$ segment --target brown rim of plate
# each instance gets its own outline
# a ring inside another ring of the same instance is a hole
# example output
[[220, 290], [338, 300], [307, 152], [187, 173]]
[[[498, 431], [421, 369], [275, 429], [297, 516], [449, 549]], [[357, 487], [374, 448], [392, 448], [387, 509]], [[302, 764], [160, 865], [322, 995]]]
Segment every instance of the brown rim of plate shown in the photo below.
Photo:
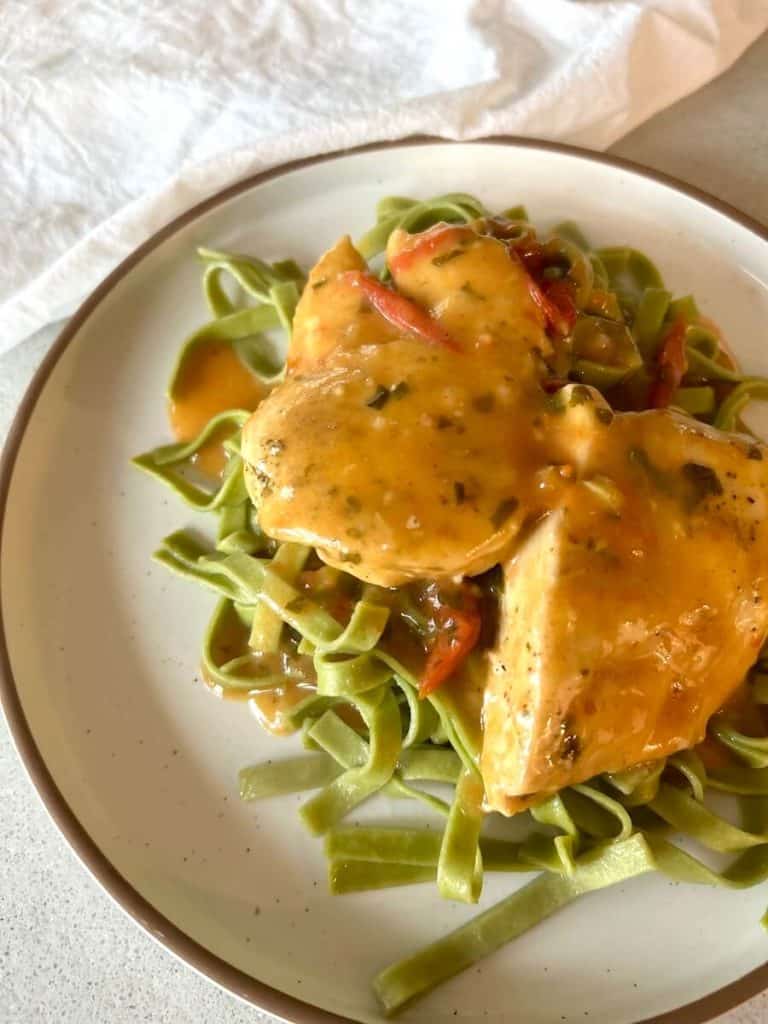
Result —
[[[222, 960], [177, 927], [139, 894], [108, 860], [74, 814], [56, 784], [35, 741], [21, 703], [11, 667], [0, 604], [0, 698], [17, 751], [50, 816], [82, 864], [130, 917], [170, 952], [229, 992], [261, 1009], [297, 1024], [357, 1024], [354, 1020], [315, 1007], [259, 981]], [[2, 562], [5, 514], [13, 471], [24, 433], [45, 385], [62, 353], [97, 306], [135, 265], [178, 230], [220, 204], [271, 179], [307, 166], [367, 151], [417, 145], [456, 144], [449, 140], [423, 136], [412, 136], [402, 140], [371, 144], [294, 161], [248, 177], [208, 198], [168, 223], [121, 262], [94, 290], [66, 324], [31, 380], [13, 421], [0, 462], [0, 566]], [[736, 208], [695, 187], [631, 161], [563, 144], [527, 138], [502, 136], [463, 141], [458, 144], [497, 144], [559, 153], [621, 169], [652, 180], [718, 211], [768, 242], [768, 227]], [[637, 1022], [641, 1024], [702, 1024], [733, 1008], [768, 987], [768, 961], [740, 979], [683, 1007]]]

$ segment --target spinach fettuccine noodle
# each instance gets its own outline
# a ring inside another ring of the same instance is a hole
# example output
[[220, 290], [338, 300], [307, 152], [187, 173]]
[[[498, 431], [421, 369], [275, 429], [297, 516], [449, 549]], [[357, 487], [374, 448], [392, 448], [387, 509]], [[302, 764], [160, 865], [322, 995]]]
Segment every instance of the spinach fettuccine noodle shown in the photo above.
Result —
[[[724, 714], [712, 721], [701, 757], [694, 750], [561, 790], [537, 800], [526, 814], [532, 827], [523, 840], [486, 835], [479, 742], [474, 714], [445, 687], [419, 700], [420, 664], [408, 651], [423, 650], [426, 624], [410, 593], [368, 584], [325, 564], [308, 545], [275, 542], [263, 534], [247, 489], [239, 435], [252, 409], [218, 409], [199, 433], [141, 454], [134, 464], [170, 489], [192, 512], [209, 514], [216, 526], [211, 541], [184, 529], [164, 538], [154, 557], [170, 570], [212, 591], [213, 612], [202, 644], [201, 664], [208, 685], [230, 695], [291, 694], [281, 707], [280, 731], [295, 733], [294, 750], [283, 760], [245, 766], [239, 776], [239, 794], [246, 802], [306, 792], [299, 817], [312, 835], [324, 837], [331, 891], [340, 894], [431, 883], [440, 897], [475, 905], [481, 897], [484, 872], [536, 875], [453, 932], [383, 968], [372, 983], [385, 1013], [392, 1014], [585, 894], [654, 870], [676, 881], [739, 889], [768, 879], [768, 729], [754, 736]], [[541, 242], [521, 206], [495, 217], [507, 240], [537, 240], [549, 278], [568, 283], [573, 306], [571, 328], [554, 372], [561, 379], [595, 386], [617, 410], [669, 406], [721, 429], [740, 429], [740, 416], [749, 402], [768, 399], [768, 381], [738, 371], [715, 328], [690, 296], [674, 297], [647, 256], [627, 246], [594, 248], [576, 225], [565, 221]], [[174, 403], [195, 363], [211, 345], [226, 349], [265, 390], [284, 377], [284, 343], [306, 278], [294, 261], [267, 263], [257, 258], [205, 249], [199, 252], [210, 320], [184, 342], [172, 371], [167, 395]], [[425, 201], [393, 196], [380, 201], [376, 224], [358, 240], [358, 250], [385, 282], [389, 277], [380, 257], [393, 230], [422, 231], [437, 223], [494, 222], [494, 216], [473, 196], [456, 192]], [[425, 828], [352, 825], [356, 808], [375, 797], [410, 803], [430, 820]], [[747, 683], [758, 721], [768, 698], [768, 659], [759, 661]], [[721, 871], [675, 844], [680, 833], [732, 860]], [[706, 802], [711, 791], [735, 795], [739, 824], [715, 814]], [[213, 447], [221, 454], [221, 472], [215, 478], [200, 472], [200, 455]]]

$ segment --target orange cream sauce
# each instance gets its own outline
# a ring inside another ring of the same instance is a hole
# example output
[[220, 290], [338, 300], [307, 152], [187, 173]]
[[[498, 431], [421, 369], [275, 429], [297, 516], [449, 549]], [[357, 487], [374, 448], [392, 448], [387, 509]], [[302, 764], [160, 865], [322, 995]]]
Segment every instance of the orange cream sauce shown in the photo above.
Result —
[[289, 718], [290, 712], [301, 702], [315, 693], [317, 689], [313, 684], [286, 679], [285, 685], [264, 690], [254, 691], [247, 695], [250, 708], [262, 727], [273, 735], [286, 735], [296, 730]]
[[[316, 692], [316, 685], [309, 679], [295, 679], [286, 674], [280, 684], [263, 689], [243, 690], [226, 690], [208, 676], [204, 669], [201, 669], [204, 680], [213, 693], [223, 699], [246, 701], [252, 712], [264, 729], [274, 735], [288, 735], [296, 730], [289, 718], [290, 713], [296, 706]], [[222, 661], [248, 652], [243, 636], [237, 645], [227, 642], [227, 654], [221, 657]], [[261, 659], [258, 654], [253, 653], [254, 666], [258, 665]]]
[[[225, 342], [213, 341], [200, 344], [190, 355], [175, 389], [174, 397], [169, 401], [169, 419], [174, 434], [179, 441], [188, 441], [197, 436], [214, 415], [230, 409], [254, 410], [267, 392], [266, 386], [243, 364], [230, 344]], [[227, 456], [222, 447], [223, 436], [214, 436], [195, 457], [196, 466], [208, 476], [218, 476], [226, 466]]]

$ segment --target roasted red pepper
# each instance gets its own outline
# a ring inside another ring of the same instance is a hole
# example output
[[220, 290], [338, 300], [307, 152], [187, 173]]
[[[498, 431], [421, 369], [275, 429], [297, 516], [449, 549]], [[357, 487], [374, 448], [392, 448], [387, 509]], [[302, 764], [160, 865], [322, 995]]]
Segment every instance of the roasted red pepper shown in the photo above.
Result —
[[432, 693], [457, 671], [477, 643], [480, 634], [481, 622], [478, 599], [472, 589], [465, 587], [460, 608], [443, 603], [437, 603], [435, 609], [435, 617], [437, 632], [427, 658], [419, 689], [419, 697], [424, 698]]
[[656, 362], [656, 377], [650, 389], [649, 404], [652, 408], [665, 408], [669, 405], [687, 370], [686, 339], [687, 321], [681, 317], [675, 320], [662, 340]]
[[460, 351], [460, 347], [428, 313], [415, 303], [384, 285], [370, 274], [358, 271], [350, 271], [340, 275], [353, 286], [359, 289], [362, 294], [381, 315], [391, 323], [406, 332], [414, 334], [431, 344], [440, 346], [456, 351]]
[[514, 244], [508, 247], [510, 257], [520, 263], [527, 275], [530, 296], [543, 314], [547, 328], [559, 337], [566, 337], [572, 329], [578, 313], [574, 298], [574, 288], [570, 282], [562, 279], [546, 281], [539, 277], [545, 268], [548, 255], [538, 242], [529, 242], [521, 246]]
[[556, 319], [552, 319], [550, 312], [551, 324], [558, 334], [564, 337], [572, 331], [578, 315], [574, 294], [574, 287], [571, 282], [561, 279], [557, 279], [542, 285], [548, 302], [557, 310]]

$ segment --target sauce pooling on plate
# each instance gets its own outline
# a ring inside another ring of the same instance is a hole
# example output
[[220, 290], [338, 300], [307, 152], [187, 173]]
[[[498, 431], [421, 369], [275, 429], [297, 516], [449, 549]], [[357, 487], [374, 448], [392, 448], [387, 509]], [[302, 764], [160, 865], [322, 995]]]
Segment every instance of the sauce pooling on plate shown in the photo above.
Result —
[[[190, 354], [184, 365], [182, 373], [175, 385], [173, 397], [169, 401], [169, 418], [174, 434], [179, 441], [189, 441], [196, 437], [215, 414], [231, 409], [254, 410], [266, 394], [266, 387], [241, 361], [230, 344], [218, 341], [200, 343]], [[196, 456], [197, 467], [205, 474], [212, 477], [219, 475], [226, 463], [226, 455], [221, 445], [222, 438], [214, 437]]]

